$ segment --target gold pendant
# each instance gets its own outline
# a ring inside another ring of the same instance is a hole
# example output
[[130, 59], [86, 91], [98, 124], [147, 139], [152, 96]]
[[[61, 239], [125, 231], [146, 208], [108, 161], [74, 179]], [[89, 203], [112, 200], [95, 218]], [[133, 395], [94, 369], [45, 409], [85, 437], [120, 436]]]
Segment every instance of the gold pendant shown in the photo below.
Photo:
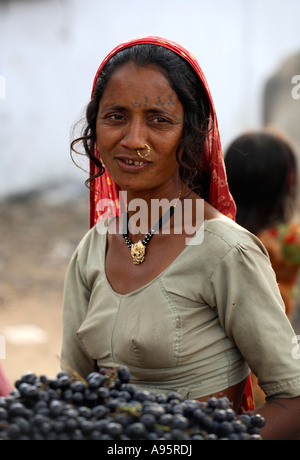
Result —
[[141, 241], [136, 242], [138, 243], [133, 243], [131, 246], [131, 255], [133, 259], [133, 263], [135, 264], [139, 264], [143, 262], [145, 257], [145, 252], [146, 248]]

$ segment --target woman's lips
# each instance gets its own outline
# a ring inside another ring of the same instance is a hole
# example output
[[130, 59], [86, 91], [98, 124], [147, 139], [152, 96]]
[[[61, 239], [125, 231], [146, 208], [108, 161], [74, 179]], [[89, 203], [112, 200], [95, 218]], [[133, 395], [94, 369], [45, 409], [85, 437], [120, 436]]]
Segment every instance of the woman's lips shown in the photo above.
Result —
[[122, 170], [126, 172], [136, 172], [140, 171], [146, 167], [151, 163], [134, 159], [122, 158], [116, 158], [116, 160], [121, 170]]

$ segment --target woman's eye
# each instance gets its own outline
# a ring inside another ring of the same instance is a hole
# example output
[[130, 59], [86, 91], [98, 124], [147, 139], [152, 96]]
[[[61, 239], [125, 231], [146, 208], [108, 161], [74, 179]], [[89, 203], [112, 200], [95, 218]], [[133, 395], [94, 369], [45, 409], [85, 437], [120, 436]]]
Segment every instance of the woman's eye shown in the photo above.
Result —
[[113, 120], [117, 120], [118, 121], [123, 120], [124, 116], [123, 118], [123, 115], [119, 114], [112, 114], [107, 117]]
[[168, 121], [166, 118], [162, 117], [157, 117], [153, 119], [153, 122], [158, 123], [167, 123]]

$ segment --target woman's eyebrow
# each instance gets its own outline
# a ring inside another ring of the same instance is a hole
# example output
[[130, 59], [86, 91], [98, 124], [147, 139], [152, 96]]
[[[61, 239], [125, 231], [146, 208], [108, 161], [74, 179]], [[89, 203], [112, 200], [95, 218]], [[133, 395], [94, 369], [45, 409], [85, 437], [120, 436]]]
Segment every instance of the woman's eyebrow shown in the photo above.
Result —
[[118, 104], [114, 104], [106, 107], [103, 107], [102, 110], [101, 109], [101, 101], [100, 104], [100, 109], [103, 112], [103, 111], [116, 110], [126, 110], [126, 107], [123, 106]]
[[[164, 107], [158, 106], [157, 104], [151, 105], [149, 104], [145, 105], [141, 102], [133, 101], [132, 100], [131, 105], [134, 108], [138, 108], [143, 107], [143, 111], [146, 112], [156, 114], [166, 114], [166, 115], [174, 117], [175, 114], [171, 112]], [[109, 106], [101, 108], [101, 102], [100, 104], [100, 112], [106, 112], [111, 110], [122, 111], [128, 111], [128, 107], [120, 104], [113, 104]]]

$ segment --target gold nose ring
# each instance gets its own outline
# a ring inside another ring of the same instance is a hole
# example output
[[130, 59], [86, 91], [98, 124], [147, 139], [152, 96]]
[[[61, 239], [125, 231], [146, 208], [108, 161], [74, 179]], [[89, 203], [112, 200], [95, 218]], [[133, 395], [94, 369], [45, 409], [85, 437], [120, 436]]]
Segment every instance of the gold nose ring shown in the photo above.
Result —
[[148, 157], [150, 153], [151, 149], [146, 143], [145, 146], [145, 147], [147, 150], [146, 154], [144, 155], [141, 154], [139, 149], [135, 150], [137, 151], [137, 155], [141, 158], [144, 159]]

